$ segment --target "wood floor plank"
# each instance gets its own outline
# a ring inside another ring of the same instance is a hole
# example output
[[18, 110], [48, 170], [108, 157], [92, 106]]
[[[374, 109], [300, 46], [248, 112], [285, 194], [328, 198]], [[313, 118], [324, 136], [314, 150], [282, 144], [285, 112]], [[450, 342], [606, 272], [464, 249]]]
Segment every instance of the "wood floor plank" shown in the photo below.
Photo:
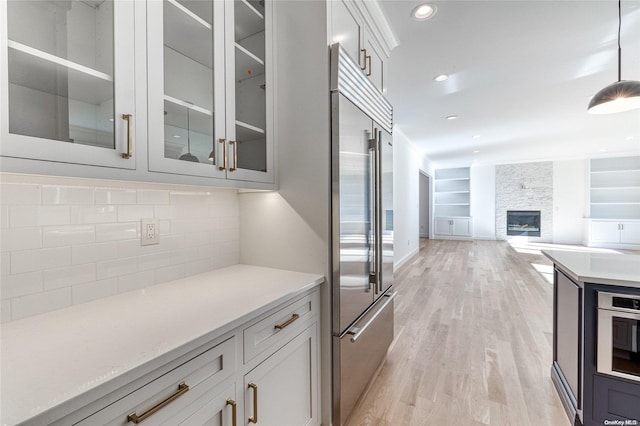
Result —
[[517, 252], [505, 241], [451, 241], [422, 239], [419, 254], [396, 274], [395, 336], [386, 361], [351, 415], [349, 425], [365, 426], [404, 425], [429, 426], [442, 424], [544, 426], [570, 426], [550, 378], [552, 355], [552, 317], [553, 287], [532, 265], [551, 265], [548, 260], [534, 251]]

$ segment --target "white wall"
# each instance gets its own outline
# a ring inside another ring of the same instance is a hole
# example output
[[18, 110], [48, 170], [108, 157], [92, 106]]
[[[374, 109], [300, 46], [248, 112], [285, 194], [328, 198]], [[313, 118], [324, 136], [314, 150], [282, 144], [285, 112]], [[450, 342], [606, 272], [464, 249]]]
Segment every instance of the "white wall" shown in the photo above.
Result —
[[553, 165], [553, 243], [578, 244], [583, 241], [584, 212], [588, 185], [586, 175], [587, 160], [570, 160], [566, 161], [555, 161]]
[[419, 251], [419, 174], [421, 163], [421, 159], [411, 143], [402, 133], [394, 130], [393, 138], [394, 142], [394, 264], [398, 267]]
[[471, 215], [473, 219], [473, 238], [478, 239], [488, 239], [493, 240], [496, 238], [495, 225], [495, 166], [490, 165], [488, 166], [472, 166], [470, 169], [470, 193]]

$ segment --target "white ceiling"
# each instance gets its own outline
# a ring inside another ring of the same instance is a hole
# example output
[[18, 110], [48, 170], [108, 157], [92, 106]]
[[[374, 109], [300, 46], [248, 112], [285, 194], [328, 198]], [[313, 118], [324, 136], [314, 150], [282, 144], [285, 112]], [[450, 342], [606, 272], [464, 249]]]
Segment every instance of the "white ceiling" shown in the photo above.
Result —
[[[617, 49], [618, 1], [436, 1], [437, 13], [431, 20], [419, 22], [410, 18], [410, 12], [421, 1], [381, 0], [381, 5], [400, 44], [392, 51], [387, 70], [387, 95], [394, 106], [394, 120], [398, 129], [427, 155], [436, 168], [569, 158], [640, 154], [640, 110], [608, 115], [591, 115], [586, 112], [590, 97], [605, 86], [617, 80]], [[640, 80], [640, 0], [622, 0], [622, 80]], [[449, 80], [439, 83], [432, 79], [438, 74], [450, 74]], [[460, 116], [457, 120], [445, 120], [450, 115]]]

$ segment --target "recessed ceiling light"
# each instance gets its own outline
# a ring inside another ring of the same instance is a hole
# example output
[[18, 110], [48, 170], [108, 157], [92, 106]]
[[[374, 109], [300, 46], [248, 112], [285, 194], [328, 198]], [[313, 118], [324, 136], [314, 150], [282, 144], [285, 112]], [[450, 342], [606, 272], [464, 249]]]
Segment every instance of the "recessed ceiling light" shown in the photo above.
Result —
[[449, 115], [451, 116], [447, 116], [446, 119], [449, 120], [454, 120], [458, 118], [458, 116], [456, 115]]
[[473, 153], [477, 153], [476, 154], [480, 152], [479, 150], [474, 150]]
[[449, 76], [445, 74], [441, 74], [434, 77], [434, 80], [438, 82], [442, 82], [447, 80], [449, 77]]
[[599, 149], [600, 152], [606, 152], [607, 150], [603, 148]]
[[481, 137], [481, 135], [475, 135], [474, 134], [473, 139], [480, 139]]
[[629, 136], [625, 138], [627, 139], [625, 140], [632, 140], [636, 138], [633, 136]]
[[437, 10], [435, 6], [425, 3], [417, 6], [412, 10], [411, 15], [414, 19], [421, 21], [427, 20], [431, 18], [435, 15], [436, 11]]
[[181, 136], [179, 135], [173, 135], [174, 138], [181, 138]]

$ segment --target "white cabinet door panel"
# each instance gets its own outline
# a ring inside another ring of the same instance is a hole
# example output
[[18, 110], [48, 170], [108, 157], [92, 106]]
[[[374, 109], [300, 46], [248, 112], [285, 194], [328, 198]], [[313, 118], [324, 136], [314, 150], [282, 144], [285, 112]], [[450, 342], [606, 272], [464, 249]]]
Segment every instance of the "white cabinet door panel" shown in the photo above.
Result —
[[452, 235], [457, 236], [471, 236], [471, 220], [467, 218], [455, 218], [453, 220], [452, 231]]
[[620, 241], [620, 237], [619, 222], [615, 221], [595, 221], [595, 220], [591, 222], [591, 242], [604, 242], [617, 243]]
[[440, 235], [451, 235], [451, 220], [448, 218], [435, 218], [435, 227], [434, 225], [435, 230], [435, 234]]
[[640, 244], [640, 222], [621, 222], [622, 227], [620, 235], [620, 242], [626, 244]]

